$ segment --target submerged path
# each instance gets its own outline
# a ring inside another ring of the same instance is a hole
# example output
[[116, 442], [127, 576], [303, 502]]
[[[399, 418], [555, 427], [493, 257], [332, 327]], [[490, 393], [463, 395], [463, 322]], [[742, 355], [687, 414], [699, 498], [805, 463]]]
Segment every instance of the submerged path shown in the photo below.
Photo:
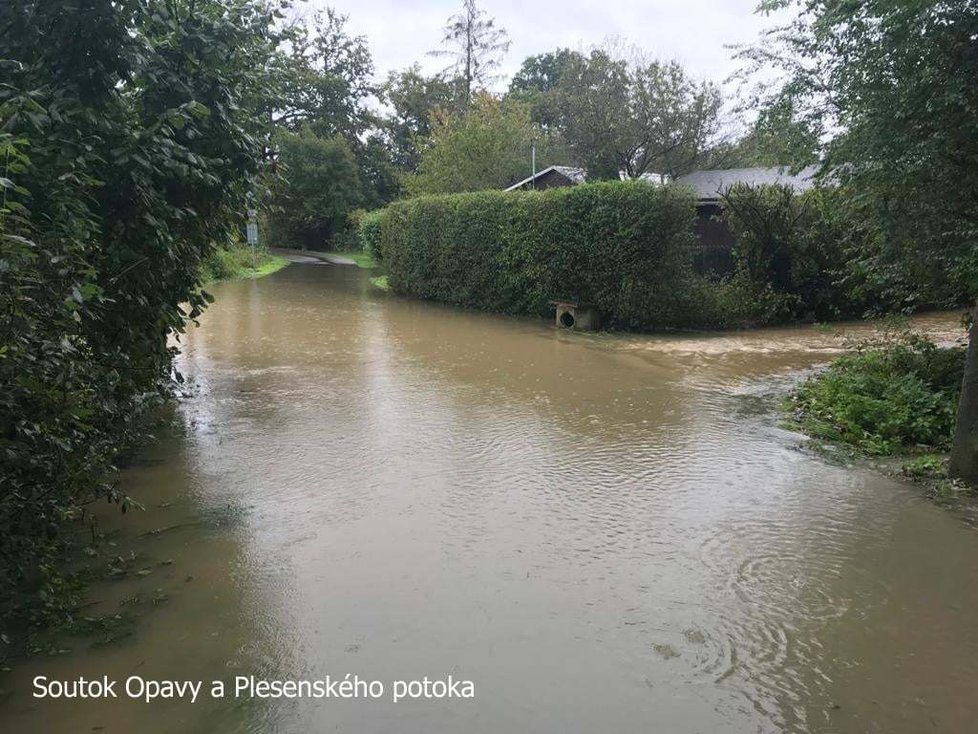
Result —
[[[72, 652], [28, 661], [3, 678], [0, 730], [64, 732], [636, 732], [967, 732], [978, 718], [978, 533], [907, 485], [861, 468], [832, 465], [800, 448], [801, 438], [778, 427], [776, 399], [803, 371], [840, 353], [847, 332], [867, 334], [870, 327], [792, 328], [730, 334], [657, 337], [567, 333], [540, 321], [512, 319], [375, 295], [363, 270], [299, 264], [261, 280], [215, 284], [216, 302], [183, 340], [180, 364], [191, 395], [177, 409], [180, 430], [125, 473], [123, 489], [146, 504], [147, 512], [103, 516], [103, 525], [128, 574], [93, 586], [91, 616], [123, 614], [137, 621], [124, 635], [104, 631], [69, 641]], [[472, 700], [255, 700], [34, 702], [29, 695], [32, 676], [200, 679], [309, 679], [349, 673], [371, 680], [464, 678], [476, 684]], [[955, 315], [928, 317], [922, 325], [946, 339], [960, 331]]]

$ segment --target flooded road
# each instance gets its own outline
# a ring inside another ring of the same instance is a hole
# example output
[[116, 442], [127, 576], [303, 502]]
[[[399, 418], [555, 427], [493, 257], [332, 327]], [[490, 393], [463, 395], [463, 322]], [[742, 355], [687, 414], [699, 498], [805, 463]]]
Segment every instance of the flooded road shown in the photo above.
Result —
[[[978, 531], [926, 500], [920, 489], [863, 469], [834, 466], [798, 448], [801, 438], [778, 427], [777, 397], [804, 369], [831, 359], [843, 346], [837, 330], [777, 329], [734, 335], [659, 337], [557, 332], [547, 323], [458, 311], [372, 293], [363, 270], [296, 263], [266, 279], [219, 284], [201, 327], [185, 336], [180, 364], [192, 396], [178, 407], [179, 435], [164, 440], [124, 476], [124, 489], [146, 505], [146, 512], [104, 517], [103, 528], [131, 569], [124, 579], [92, 586], [92, 616], [139, 609], [136, 626], [122, 639], [74, 638], [70, 654], [27, 660], [1, 678], [0, 730], [12, 732], [851, 732], [970, 732], [978, 714]], [[463, 700], [265, 700], [203, 697], [188, 701], [36, 701], [29, 698], [33, 676], [229, 680], [238, 675], [297, 680], [349, 674], [382, 681], [453, 677], [474, 682], [475, 698]], [[925, 318], [924, 325], [951, 339], [964, 334], [951, 316]]]

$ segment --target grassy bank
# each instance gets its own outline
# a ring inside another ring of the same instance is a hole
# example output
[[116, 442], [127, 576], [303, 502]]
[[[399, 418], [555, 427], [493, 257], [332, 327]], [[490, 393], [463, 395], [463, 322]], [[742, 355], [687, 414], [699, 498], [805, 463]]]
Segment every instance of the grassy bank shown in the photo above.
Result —
[[784, 402], [791, 426], [815, 439], [822, 448], [832, 447], [854, 455], [873, 457], [878, 465], [917, 480], [944, 481], [947, 453], [951, 444], [961, 386], [965, 355], [963, 347], [942, 347], [919, 335], [903, 331], [858, 344], [853, 352], [837, 359], [826, 368], [803, 382]]
[[202, 270], [202, 279], [206, 283], [222, 280], [261, 278], [285, 267], [289, 261], [282, 257], [271, 255], [263, 247], [253, 251], [251, 247], [246, 245], [237, 245], [227, 248], [219, 249], [205, 261]]

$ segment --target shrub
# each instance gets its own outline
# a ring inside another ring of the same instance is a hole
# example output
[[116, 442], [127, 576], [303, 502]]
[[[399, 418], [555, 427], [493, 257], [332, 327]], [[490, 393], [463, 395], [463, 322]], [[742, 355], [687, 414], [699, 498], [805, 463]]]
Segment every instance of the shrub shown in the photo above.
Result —
[[393, 290], [419, 297], [489, 310], [520, 314], [549, 314], [549, 301], [561, 299], [586, 303], [599, 309], [608, 325], [641, 329], [698, 325], [697, 283], [690, 266], [694, 201], [686, 190], [653, 186], [640, 182], [613, 182], [534, 192], [485, 192], [417, 198], [398, 202], [381, 211], [377, 222], [366, 226], [379, 229], [379, 250]]
[[201, 272], [201, 279], [204, 283], [241, 277], [268, 262], [270, 258], [267, 250], [263, 247], [254, 249], [246, 243], [236, 242], [216, 249], [203, 261]]
[[904, 335], [887, 344], [869, 344], [835, 361], [824, 371], [806, 381], [792, 396], [791, 403], [802, 428], [815, 437], [847, 443], [869, 454], [884, 455], [906, 448], [924, 446], [942, 450], [949, 446], [955, 419], [964, 365], [964, 348], [941, 348], [923, 337]]
[[265, 82], [253, 69], [266, 67], [273, 10], [253, 1], [208, 0], [189, 7], [177, 3], [55, 2], [0, 3], [0, 54], [4, 71], [0, 95], [0, 359], [0, 639], [23, 624], [54, 621], [70, 612], [69, 585], [58, 571], [65, 540], [64, 526], [96, 499], [131, 506], [115, 480], [115, 460], [147, 435], [147, 412], [167, 395], [174, 350], [168, 339], [202, 312], [209, 297], [198, 288], [201, 266], [216, 245], [228, 242], [247, 208], [262, 152], [262, 122], [246, 104], [264, 94]]
[[382, 210], [364, 213], [360, 216], [357, 227], [359, 244], [362, 251], [370, 255], [377, 260], [381, 259], [380, 241], [382, 214]]
[[882, 308], [897, 308], [904, 304], [886, 301], [879, 289], [871, 293], [863, 284], [864, 278], [851, 263], [878, 240], [880, 233], [872, 213], [863, 209], [844, 189], [819, 187], [797, 195], [787, 186], [737, 184], [723, 196], [724, 218], [736, 240], [734, 253], [738, 272], [759, 292], [768, 288], [780, 298], [771, 320], [811, 319], [824, 320], [862, 316], [872, 302]]

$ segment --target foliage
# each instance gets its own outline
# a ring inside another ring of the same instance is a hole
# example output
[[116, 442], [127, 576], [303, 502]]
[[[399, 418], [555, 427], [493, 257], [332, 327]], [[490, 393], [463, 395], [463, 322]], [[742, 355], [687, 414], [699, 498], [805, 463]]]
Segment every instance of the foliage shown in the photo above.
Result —
[[[978, 4], [971, 0], [892, 0], [885, 2], [829, 0], [768, 0], [761, 6], [766, 9], [798, 4], [799, 17], [788, 26], [771, 30], [761, 45], [743, 52], [743, 56], [757, 65], [769, 66], [772, 61], [784, 71], [784, 84], [768, 86], [761, 98], [788, 99], [809, 128], [831, 137], [825, 151], [823, 168], [883, 214], [884, 236], [879, 247], [861, 255], [861, 268], [869, 279], [879, 275], [892, 282], [892, 272], [901, 273], [909, 298], [919, 301], [934, 300], [933, 291], [953, 302], [976, 304], [972, 319], [978, 314], [978, 217], [974, 214], [978, 182], [978, 87], [972, 82], [978, 72], [975, 38], [978, 34]], [[978, 344], [972, 343], [949, 470], [953, 476], [978, 482]], [[971, 338], [978, 338], [978, 327], [972, 327]]]
[[218, 248], [209, 254], [202, 264], [201, 280], [206, 284], [214, 281], [243, 278], [256, 278], [268, 275], [286, 266], [289, 262], [281, 257], [270, 255], [264, 247], [255, 248], [243, 243], [234, 243]]
[[[784, 69], [784, 84], [767, 86], [759, 102], [790, 104], [796, 117], [814, 132], [831, 136], [824, 157], [826, 172], [883, 213], [884, 245], [864, 254], [866, 272], [892, 280], [892, 270], [902, 269], [910, 298], [920, 301], [933, 300], [933, 288], [960, 302], [978, 296], [978, 255], [974, 246], [978, 231], [973, 192], [978, 189], [978, 87], [968, 81], [978, 73], [978, 56], [974, 52], [974, 39], [978, 29], [978, 5], [971, 1], [951, 3], [928, 0], [899, 0], [883, 3], [806, 0], [797, 4], [801, 12], [797, 23], [770, 31], [762, 45], [741, 53], [747, 60]], [[769, 1], [771, 8], [789, 3]]]
[[650, 61], [635, 52], [627, 59], [609, 49], [596, 49], [587, 56], [579, 53], [565, 53], [548, 62], [556, 68], [548, 72], [556, 78], [551, 89], [537, 92], [539, 120], [552, 121], [577, 161], [586, 167], [592, 179], [617, 179], [622, 171], [631, 179], [648, 172], [677, 176], [694, 170], [717, 141], [722, 100], [719, 90], [709, 82], [699, 83], [690, 78], [677, 62], [665, 63]]
[[393, 163], [402, 171], [413, 172], [418, 167], [424, 142], [432, 133], [431, 119], [450, 111], [458, 112], [462, 105], [457, 104], [460, 95], [458, 82], [437, 77], [426, 77], [421, 74], [420, 66], [416, 65], [399, 73], [392, 72], [379, 90], [379, 99], [391, 107], [392, 111], [384, 123], [386, 139], [391, 151]]
[[275, 124], [295, 132], [309, 126], [318, 135], [328, 138], [337, 135], [343, 135], [351, 144], [367, 131], [373, 120], [367, 108], [367, 100], [375, 91], [372, 81], [374, 69], [372, 57], [363, 36], [349, 36], [346, 30], [347, 17], [328, 7], [325, 13], [319, 12], [312, 17], [311, 25], [300, 23], [290, 25], [286, 31], [286, 42], [274, 57], [272, 71], [281, 95], [276, 101], [273, 115]]
[[3, 197], [0, 213], [0, 511], [0, 624], [5, 628], [15, 614], [22, 621], [49, 621], [64, 613], [58, 602], [62, 582], [55, 571], [61, 527], [95, 498], [119, 503], [124, 512], [132, 502], [113, 485], [113, 458], [144, 435], [143, 415], [164, 396], [173, 354], [167, 337], [200, 314], [209, 297], [198, 288], [202, 263], [218, 243], [227, 243], [238, 229], [262, 155], [262, 117], [254, 112], [269, 98], [265, 78], [253, 70], [264, 68], [271, 52], [275, 12], [258, 0], [203, 0], [154, 4], [93, 0], [82, 5], [58, 1], [0, 3], [0, 144]]
[[556, 130], [560, 119], [560, 105], [556, 93], [564, 79], [565, 75], [580, 58], [580, 53], [565, 48], [542, 54], [527, 57], [511, 80], [508, 95], [512, 98], [530, 104], [532, 118], [544, 128], [552, 131]]
[[326, 249], [326, 244], [344, 229], [349, 213], [363, 202], [362, 186], [356, 159], [346, 140], [340, 134], [329, 138], [320, 138], [307, 126], [294, 133], [279, 131], [275, 136], [283, 176], [273, 184], [273, 207], [270, 217], [271, 239], [278, 246], [295, 246], [307, 249]]
[[719, 146], [712, 154], [711, 168], [761, 167], [789, 166], [799, 168], [818, 163], [820, 144], [818, 133], [804, 120], [797, 116], [794, 105], [789, 98], [779, 98], [761, 110], [745, 135], [734, 144]]
[[578, 301], [596, 307], [611, 327], [647, 329], [690, 325], [698, 306], [689, 261], [693, 199], [687, 191], [667, 187], [653, 187], [641, 182], [615, 182], [533, 192], [492, 192], [418, 198], [395, 203], [383, 210], [380, 217], [380, 250], [392, 290], [424, 298], [506, 313], [549, 314], [549, 301], [559, 299]]
[[869, 454], [884, 455], [921, 446], [945, 451], [950, 445], [964, 368], [964, 351], [960, 348], [942, 348], [920, 336], [905, 334], [885, 343], [866, 343], [854, 353], [839, 358], [824, 371], [805, 382], [793, 395], [790, 403], [803, 430], [817, 438], [847, 443]]
[[463, 101], [468, 104], [477, 90], [482, 89], [496, 78], [495, 71], [499, 67], [502, 56], [508, 52], [510, 44], [505, 29], [498, 27], [493, 19], [488, 17], [484, 11], [478, 8], [474, 0], [462, 0], [462, 11], [450, 18], [444, 29], [443, 49], [431, 52], [431, 55], [451, 58], [452, 64], [446, 71], [450, 73], [450, 78], [458, 78], [462, 82], [464, 94]]
[[381, 236], [381, 224], [383, 217], [383, 213], [381, 209], [375, 211], [366, 213], [361, 216], [356, 224], [357, 228], [358, 236], [362, 251], [370, 255], [376, 260], [381, 260], [380, 238]]
[[877, 245], [880, 235], [875, 213], [862, 208], [846, 190], [832, 187], [817, 187], [801, 194], [794, 193], [790, 187], [777, 185], [753, 186], [738, 183], [721, 196], [725, 219], [736, 240], [734, 253], [740, 277], [755, 291], [767, 289], [779, 302], [768, 315], [770, 320], [810, 319], [827, 320], [861, 316], [873, 306], [885, 310], [898, 310], [902, 305], [895, 291], [883, 291], [878, 280], [868, 284], [862, 271], [854, 263], [857, 255]]
[[434, 115], [432, 119], [432, 135], [429, 143], [422, 153], [417, 172], [405, 178], [405, 189], [411, 195], [460, 192], [504, 188], [529, 175], [531, 146], [537, 145], [538, 169], [557, 163], [555, 149], [547, 135], [531, 121], [528, 106], [512, 100], [500, 101], [488, 94], [479, 94], [466, 113], [446, 113]]
[[351, 36], [346, 29], [347, 17], [329, 9], [313, 16], [311, 24], [288, 25], [272, 59], [270, 73], [272, 81], [281, 92], [268, 111], [277, 129], [269, 142], [275, 163], [281, 163], [286, 176], [274, 181], [273, 218], [275, 237], [292, 244], [317, 247], [343, 230], [343, 222], [352, 209], [359, 206], [382, 206], [401, 192], [397, 171], [379, 119], [368, 107], [368, 99], [379, 92], [372, 82], [374, 64], [364, 36]]
[[908, 477], [915, 479], [930, 479], [943, 477], [946, 473], [946, 462], [941, 456], [933, 454], [926, 454], [916, 457], [904, 463], [901, 469], [903, 474]]

